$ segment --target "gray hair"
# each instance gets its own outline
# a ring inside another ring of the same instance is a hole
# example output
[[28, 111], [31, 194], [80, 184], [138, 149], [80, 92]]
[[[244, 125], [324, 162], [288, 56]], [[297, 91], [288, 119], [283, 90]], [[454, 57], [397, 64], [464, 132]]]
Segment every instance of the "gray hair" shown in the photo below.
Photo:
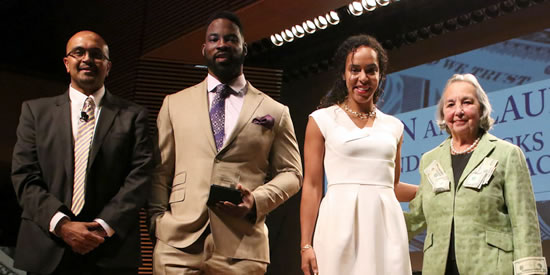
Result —
[[[461, 81], [470, 83], [474, 86], [475, 90], [476, 96], [481, 106], [481, 113], [479, 127], [486, 132], [490, 130], [494, 123], [494, 119], [490, 115], [492, 111], [492, 108], [487, 95], [479, 83], [477, 79], [474, 75], [470, 74], [454, 74], [447, 82], [445, 87], [443, 91], [445, 91], [450, 84]], [[443, 111], [444, 103], [444, 98], [442, 94], [437, 106], [436, 117], [438, 126], [443, 130], [450, 134], [450, 131], [445, 122], [444, 117]]]

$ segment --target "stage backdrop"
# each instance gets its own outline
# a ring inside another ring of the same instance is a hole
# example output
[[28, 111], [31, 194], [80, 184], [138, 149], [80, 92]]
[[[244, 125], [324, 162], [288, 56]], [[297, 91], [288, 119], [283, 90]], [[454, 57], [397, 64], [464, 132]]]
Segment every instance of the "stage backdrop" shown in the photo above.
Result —
[[[388, 75], [385, 85], [385, 93], [379, 106], [382, 111], [397, 116], [405, 124], [404, 141], [402, 149], [402, 167], [401, 180], [408, 183], [419, 184], [418, 164], [422, 154], [440, 144], [449, 134], [440, 130], [435, 121], [435, 112], [437, 103], [447, 80], [455, 73], [472, 73], [477, 77], [488, 95], [493, 108], [492, 117], [497, 121], [490, 133], [517, 145], [522, 149], [527, 159], [539, 212], [542, 238], [546, 240], [550, 239], [550, 209], [541, 206], [550, 203], [550, 28], [538, 32], [439, 60]], [[421, 251], [423, 236], [418, 236], [411, 244], [411, 251]], [[404, 211], [408, 210], [408, 204], [402, 204]]]

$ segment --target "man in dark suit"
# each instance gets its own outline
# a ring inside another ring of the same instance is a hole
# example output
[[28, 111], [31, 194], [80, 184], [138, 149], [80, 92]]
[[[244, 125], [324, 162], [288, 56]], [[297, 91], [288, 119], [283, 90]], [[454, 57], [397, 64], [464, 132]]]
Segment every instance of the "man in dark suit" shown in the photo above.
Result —
[[150, 187], [150, 169], [152, 165], [152, 144], [148, 134], [147, 112], [145, 108], [115, 96], [106, 90], [103, 83], [111, 67], [108, 46], [98, 34], [90, 31], [77, 32], [68, 42], [64, 62], [71, 79], [69, 90], [60, 96], [23, 102], [12, 163], [12, 179], [19, 202], [23, 209], [22, 218], [15, 254], [15, 267], [37, 274], [136, 274], [140, 262], [138, 210], [143, 206]]

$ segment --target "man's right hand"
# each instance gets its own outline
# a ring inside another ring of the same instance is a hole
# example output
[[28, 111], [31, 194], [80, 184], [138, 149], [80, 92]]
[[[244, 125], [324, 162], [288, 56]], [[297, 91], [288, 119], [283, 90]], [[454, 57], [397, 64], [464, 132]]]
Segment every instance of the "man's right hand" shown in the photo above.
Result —
[[73, 251], [82, 255], [86, 254], [96, 248], [102, 243], [104, 242], [104, 238], [97, 233], [93, 231], [100, 226], [97, 222], [75, 222], [65, 218], [58, 222], [60, 223], [56, 227], [55, 231], [56, 235], [62, 238], [64, 242], [68, 244], [72, 249]]

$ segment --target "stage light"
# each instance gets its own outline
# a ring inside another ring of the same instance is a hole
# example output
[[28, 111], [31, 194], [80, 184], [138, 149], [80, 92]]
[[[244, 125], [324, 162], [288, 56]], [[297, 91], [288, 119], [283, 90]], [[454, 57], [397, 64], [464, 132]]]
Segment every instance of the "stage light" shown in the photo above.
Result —
[[327, 28], [328, 24], [327, 20], [323, 17], [325, 16], [319, 16], [313, 20], [317, 28], [319, 29], [323, 29]]
[[354, 1], [348, 5], [348, 10], [350, 13], [351, 14], [355, 16], [359, 16], [362, 15], [363, 11], [363, 7], [362, 7], [360, 2], [356, 1]]
[[485, 9], [485, 13], [490, 17], [495, 17], [499, 15], [499, 9], [497, 5], [495, 4], [490, 6], [489, 6]]
[[291, 31], [287, 29], [282, 31], [281, 30], [281, 35], [284, 41], [288, 42], [292, 42], [294, 39], [294, 37]]
[[417, 41], [418, 37], [418, 32], [415, 30], [411, 31], [410, 31], [405, 34], [405, 40], [409, 43], [411, 44]]
[[479, 23], [485, 19], [485, 12], [484, 14], [483, 10], [476, 10], [472, 12], [472, 17], [475, 21]]
[[501, 10], [502, 10], [506, 12], [512, 12], [514, 10], [515, 6], [515, 5], [514, 1], [508, 0], [507, 0], [500, 3]]
[[308, 20], [304, 22], [303, 25], [302, 25], [306, 33], [311, 34], [315, 32], [316, 30], [315, 24], [310, 20]]
[[462, 26], [466, 26], [470, 24], [471, 18], [470, 14], [463, 14], [458, 17], [458, 23]]
[[377, 5], [375, 0], [362, 0], [361, 3], [362, 3], [362, 7], [367, 11], [374, 11], [376, 9]]
[[283, 40], [281, 36], [278, 34], [273, 34], [275, 35], [271, 35], [271, 39], [272, 43], [276, 46], [281, 46], [283, 44]]
[[331, 11], [325, 15], [326, 19], [327, 20], [329, 24], [334, 25], [338, 24], [340, 21], [340, 19], [337, 12], [333, 11]]
[[422, 39], [426, 39], [429, 38], [430, 34], [430, 29], [427, 27], [424, 27], [420, 28], [418, 33], [419, 35]]
[[432, 24], [430, 27], [431, 32], [434, 34], [438, 35], [442, 33], [443, 31], [443, 23], [439, 22], [439, 23]]
[[305, 33], [304, 29], [299, 25], [295, 25], [291, 30], [295, 37], [300, 38], [304, 37]]
[[[277, 46], [280, 46], [287, 42], [291, 42], [298, 38], [302, 38], [307, 34], [312, 34], [318, 30], [326, 29], [330, 25], [335, 25], [340, 22], [340, 18], [337, 12], [333, 11], [330, 11], [324, 15], [318, 16], [310, 20], [307, 20], [300, 24], [295, 25], [278, 33], [271, 35], [271, 43]], [[360, 2], [356, 1], [355, 6], [357, 8], [362, 9]], [[269, 44], [269, 39], [265, 38], [265, 42]]]

